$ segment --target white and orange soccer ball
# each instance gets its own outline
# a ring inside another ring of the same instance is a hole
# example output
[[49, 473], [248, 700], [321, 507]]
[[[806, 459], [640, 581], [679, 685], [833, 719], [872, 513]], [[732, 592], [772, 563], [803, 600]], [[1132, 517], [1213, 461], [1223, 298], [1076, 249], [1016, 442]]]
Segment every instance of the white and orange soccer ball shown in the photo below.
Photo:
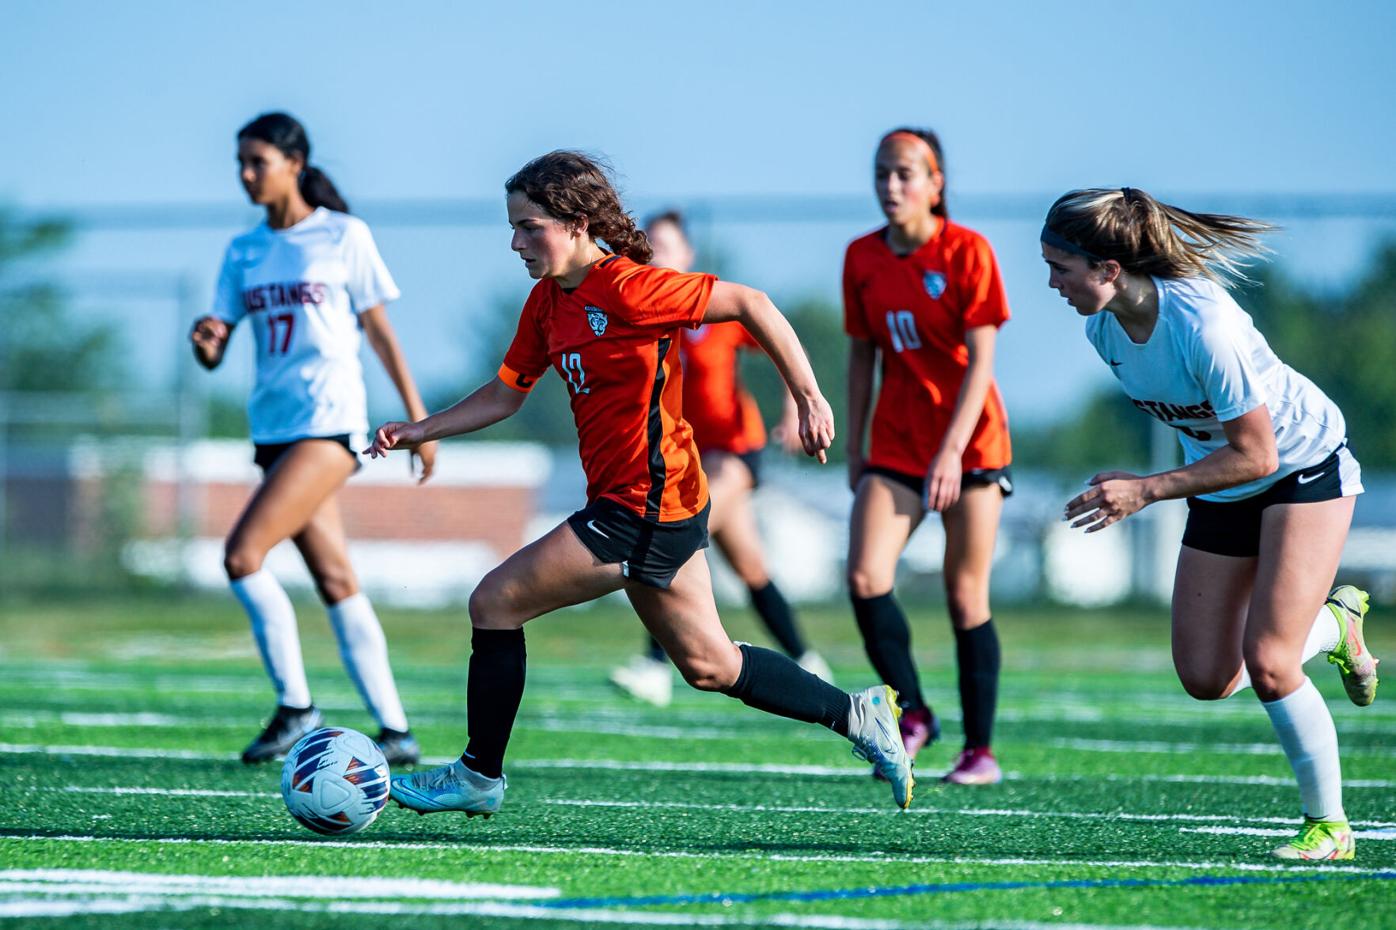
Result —
[[325, 727], [305, 735], [289, 751], [282, 772], [281, 791], [288, 810], [297, 821], [315, 832], [328, 835], [348, 835], [364, 829], [374, 821], [385, 805], [389, 795], [389, 767], [379, 747], [366, 734], [344, 727]]

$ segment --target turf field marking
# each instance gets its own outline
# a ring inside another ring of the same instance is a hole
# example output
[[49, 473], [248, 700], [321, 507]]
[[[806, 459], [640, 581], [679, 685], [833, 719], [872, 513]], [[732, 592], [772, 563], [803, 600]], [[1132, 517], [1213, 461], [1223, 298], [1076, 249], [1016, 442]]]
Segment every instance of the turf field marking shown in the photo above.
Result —
[[[1285, 830], [1277, 829], [1228, 826], [1206, 826], [1193, 828], [1187, 827], [1180, 828], [1179, 832], [1190, 833], [1228, 835], [1271, 836], [1294, 836], [1294, 829]], [[1376, 829], [1372, 830], [1354, 830], [1353, 837], [1381, 841], [1396, 841], [1396, 830], [1388, 829]], [[1356, 821], [1350, 825], [1357, 826]], [[1392, 826], [1383, 824], [1386, 827]]]
[[[1137, 741], [1071, 738], [1059, 738], [1046, 741], [1045, 745], [1060, 748], [1092, 752], [1184, 754], [1203, 752], [1218, 754], [1253, 755], [1282, 755], [1283, 751], [1277, 742], [1255, 743], [1206, 743], [1155, 741]], [[1357, 753], [1387, 757], [1396, 756], [1396, 750], [1366, 746], [1362, 747], [1344, 747], [1344, 754]]]
[[[766, 764], [558, 759], [526, 759], [509, 763], [511, 770], [548, 769], [701, 772], [867, 778], [863, 767]], [[17, 754], [62, 755], [191, 760], [196, 761], [235, 761], [240, 757], [234, 752], [216, 753], [203, 751], [101, 746], [52, 746], [0, 743], [0, 753]], [[1029, 774], [1010, 772], [1004, 776], [1009, 780], [1034, 781], [1067, 781], [1188, 782], [1293, 787], [1293, 779], [1270, 776], [1244, 776], [1189, 774], [1164, 775], [1142, 774], [1120, 775]], [[1396, 780], [1355, 779], [1342, 782], [1345, 789], [1396, 789]], [[423, 764], [436, 765], [454, 761], [456, 757], [424, 757]]]
[[[485, 855], [497, 853], [524, 853], [546, 855], [583, 855], [680, 859], [844, 863], [1011, 866], [1020, 867], [1141, 869], [1222, 870], [1245, 872], [1312, 872], [1312, 865], [1287, 866], [1282, 864], [1193, 861], [1034, 859], [1018, 857], [985, 858], [934, 856], [777, 854], [764, 850], [721, 852], [698, 852], [678, 850], [628, 849], [605, 847], [566, 847], [520, 844], [491, 844], [483, 831], [478, 842], [393, 842], [365, 840], [235, 839], [194, 837], [151, 837], [143, 838], [85, 835], [0, 834], [0, 845], [8, 841], [131, 844], [148, 843], [182, 845], [335, 848], [386, 851], [448, 850]], [[1368, 875], [1380, 874], [1388, 869], [1328, 865], [1324, 871]]]
[[59, 787], [36, 787], [31, 790], [97, 794], [170, 796], [179, 797], [249, 797], [268, 798], [279, 797], [279, 792], [264, 791], [165, 788], [145, 787], [83, 786], [70, 785]]
[[[1221, 821], [1299, 825], [1298, 819], [1282, 817], [1247, 817], [1219, 814], [1158, 814], [1109, 811], [1096, 812], [1066, 811], [1036, 811], [1023, 809], [965, 808], [944, 808], [917, 806], [905, 811], [887, 807], [841, 807], [724, 804], [708, 804], [689, 802], [663, 802], [573, 799], [542, 799], [540, 803], [558, 806], [613, 808], [667, 809], [763, 813], [811, 813], [901, 816], [922, 815], [939, 816], [943, 815], [1100, 820], [1111, 819], [1146, 822], [1171, 822], [1178, 821], [1208, 823]], [[1352, 821], [1350, 825], [1380, 828], [1396, 828], [1396, 823]]]
[[212, 893], [254, 898], [280, 897], [301, 898], [411, 898], [465, 900], [488, 898], [516, 899], [542, 899], [560, 896], [557, 888], [489, 883], [463, 883], [433, 879], [318, 876], [314, 875], [265, 877], [170, 874], [104, 870], [58, 869], [0, 870], [0, 894], [43, 892], [53, 894], [87, 894], [119, 891], [137, 894], [175, 895]]

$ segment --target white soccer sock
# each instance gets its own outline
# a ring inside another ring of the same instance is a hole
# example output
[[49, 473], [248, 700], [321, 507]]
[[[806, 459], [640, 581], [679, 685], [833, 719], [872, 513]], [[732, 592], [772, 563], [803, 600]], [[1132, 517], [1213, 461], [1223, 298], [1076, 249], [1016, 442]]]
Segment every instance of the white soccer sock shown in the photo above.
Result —
[[1318, 655], [1329, 653], [1336, 648], [1341, 636], [1341, 627], [1336, 617], [1325, 603], [1319, 610], [1307, 638], [1301, 658], [1301, 664]]
[[390, 665], [385, 637], [373, 607], [366, 595], [360, 592], [328, 607], [328, 613], [338, 641], [342, 660], [366, 705], [381, 727], [401, 731], [408, 730], [407, 720], [399, 697]]
[[1307, 676], [1300, 688], [1279, 700], [1262, 703], [1298, 781], [1304, 813], [1309, 817], [1324, 820], [1346, 820], [1341, 797], [1341, 773], [1336, 730], [1330, 713], [1322, 697]]
[[[1326, 655], [1336, 648], [1341, 635], [1341, 629], [1337, 619], [1325, 604], [1319, 610], [1306, 640], [1301, 657], [1301, 665], [1318, 655]], [[1251, 686], [1251, 680], [1248, 669], [1243, 664], [1239, 681], [1227, 697], [1229, 697]]]
[[230, 582], [231, 589], [248, 614], [252, 631], [266, 670], [272, 680], [279, 705], [302, 708], [312, 705], [302, 659], [294, 608], [284, 589], [270, 572], [261, 569]]

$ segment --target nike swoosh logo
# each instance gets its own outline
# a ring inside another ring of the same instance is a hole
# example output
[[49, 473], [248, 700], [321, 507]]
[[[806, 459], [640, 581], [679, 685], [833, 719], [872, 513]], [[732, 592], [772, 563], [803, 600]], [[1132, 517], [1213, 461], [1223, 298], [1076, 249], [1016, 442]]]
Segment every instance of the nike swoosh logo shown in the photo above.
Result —
[[1120, 361], [1108, 360], [1108, 364], [1113, 367], [1117, 367], [1123, 364]]
[[589, 520], [586, 524], [587, 528], [608, 539], [611, 537], [595, 525], [594, 520]]
[[1297, 479], [1299, 484], [1307, 484], [1323, 476], [1327, 472], [1322, 472], [1309, 476], [1300, 474]]

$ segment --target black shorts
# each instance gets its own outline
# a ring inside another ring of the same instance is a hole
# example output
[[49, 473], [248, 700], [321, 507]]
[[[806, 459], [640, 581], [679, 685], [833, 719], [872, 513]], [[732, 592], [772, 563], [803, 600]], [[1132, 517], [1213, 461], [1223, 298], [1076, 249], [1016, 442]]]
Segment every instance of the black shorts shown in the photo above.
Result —
[[1360, 491], [1360, 472], [1347, 447], [1341, 447], [1318, 464], [1292, 472], [1259, 494], [1235, 501], [1217, 502], [1194, 498], [1186, 499], [1189, 511], [1182, 542], [1183, 546], [1214, 554], [1237, 557], [1255, 557], [1259, 553], [1263, 510], [1273, 505], [1324, 502]]
[[319, 437], [306, 437], [285, 443], [265, 444], [254, 444], [254, 463], [262, 469], [264, 473], [268, 473], [281, 457], [291, 448], [298, 443], [311, 439], [321, 439], [338, 443], [354, 458], [356, 471], [362, 466], [357, 453], [351, 446], [351, 434], [340, 434], [331, 436]]
[[[971, 469], [962, 474], [961, 492], [973, 487], [994, 485], [998, 487], [1005, 498], [1011, 496], [1014, 490], [1010, 465], [997, 469]], [[924, 475], [915, 475], [879, 466], [869, 466], [864, 469], [863, 474], [875, 474], [905, 487], [924, 498], [926, 492]]]
[[601, 498], [567, 518], [567, 522], [582, 543], [600, 561], [607, 564], [620, 564], [627, 579], [662, 589], [668, 588], [677, 572], [696, 552], [707, 547], [709, 542], [707, 526], [710, 504], [693, 518], [667, 523], [649, 521], [613, 500]]

